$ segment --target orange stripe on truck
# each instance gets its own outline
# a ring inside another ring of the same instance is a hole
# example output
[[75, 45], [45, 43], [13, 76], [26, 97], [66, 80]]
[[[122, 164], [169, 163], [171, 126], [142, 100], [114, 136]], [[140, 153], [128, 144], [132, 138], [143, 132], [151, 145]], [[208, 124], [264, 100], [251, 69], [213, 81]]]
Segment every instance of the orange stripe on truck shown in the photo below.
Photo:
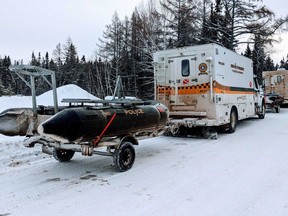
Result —
[[[224, 86], [215, 81], [213, 83], [213, 90], [215, 93], [222, 94], [254, 94], [254, 89], [252, 88], [244, 88], [234, 87]], [[203, 84], [191, 86], [179, 86], [178, 89], [178, 95], [195, 94], [206, 94], [210, 89], [210, 85], [209, 83], [205, 83]], [[175, 95], [175, 87], [167, 86], [162, 86], [158, 85], [157, 87], [157, 91], [159, 94], [174, 95]]]

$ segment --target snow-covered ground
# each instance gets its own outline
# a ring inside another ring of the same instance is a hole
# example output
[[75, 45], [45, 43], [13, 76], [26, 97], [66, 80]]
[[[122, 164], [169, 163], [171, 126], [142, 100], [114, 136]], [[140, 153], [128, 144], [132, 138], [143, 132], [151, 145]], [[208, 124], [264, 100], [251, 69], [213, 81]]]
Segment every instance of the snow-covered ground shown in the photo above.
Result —
[[[288, 189], [287, 185], [288, 173], [288, 144], [288, 109], [282, 109], [280, 113], [268, 112], [263, 120], [257, 118], [240, 121], [237, 130], [234, 134], [220, 134], [218, 140], [210, 140], [190, 138], [159, 137], [140, 141], [140, 145], [136, 147], [136, 161], [131, 170], [121, 173], [114, 170], [112, 166], [112, 158], [100, 156], [85, 157], [76, 153], [74, 157], [69, 163], [59, 163], [53, 158], [41, 152], [41, 147], [26, 148], [22, 145], [23, 137], [0, 137], [0, 215], [26, 216], [41, 215], [45, 216], [58, 215], [154, 215], [177, 216], [181, 215], [210, 216], [288, 216]], [[15, 101], [16, 97], [6, 98], [1, 97], [0, 110], [11, 107], [8, 100]], [[20, 97], [29, 105], [29, 97]], [[17, 105], [21, 105], [17, 97]]]

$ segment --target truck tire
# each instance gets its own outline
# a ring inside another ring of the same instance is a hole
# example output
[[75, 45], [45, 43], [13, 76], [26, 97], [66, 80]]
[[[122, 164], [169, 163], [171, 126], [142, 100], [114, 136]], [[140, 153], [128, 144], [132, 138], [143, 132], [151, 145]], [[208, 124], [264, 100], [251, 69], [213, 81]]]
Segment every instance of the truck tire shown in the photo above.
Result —
[[71, 160], [75, 153], [75, 152], [71, 150], [67, 150], [61, 149], [53, 148], [53, 150], [52, 154], [54, 158], [60, 162], [66, 162]]
[[228, 131], [229, 133], [233, 133], [235, 132], [237, 127], [238, 117], [237, 112], [235, 108], [232, 108], [230, 115], [230, 121], [228, 127]]
[[119, 171], [122, 172], [129, 170], [133, 165], [135, 160], [135, 150], [133, 144], [130, 142], [122, 142], [115, 150], [113, 156], [113, 160], [115, 168]]
[[265, 117], [265, 112], [266, 112], [264, 103], [263, 102], [262, 108], [262, 112], [258, 114], [259, 119], [264, 119]]

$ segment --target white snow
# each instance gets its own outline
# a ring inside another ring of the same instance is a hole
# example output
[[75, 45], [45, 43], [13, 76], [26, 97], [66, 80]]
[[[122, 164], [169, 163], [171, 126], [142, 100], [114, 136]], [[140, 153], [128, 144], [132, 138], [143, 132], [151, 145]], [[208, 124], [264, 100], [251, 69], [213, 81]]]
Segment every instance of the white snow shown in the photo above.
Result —
[[[220, 134], [218, 140], [210, 140], [191, 138], [159, 137], [140, 141], [140, 145], [136, 147], [136, 158], [135, 163], [131, 170], [121, 173], [114, 170], [112, 166], [112, 158], [99, 156], [86, 157], [76, 153], [73, 159], [67, 163], [60, 163], [50, 156], [41, 152], [41, 145], [33, 148], [26, 148], [21, 144], [25, 137], [12, 137], [0, 136], [0, 184], [1, 188], [0, 205], [0, 215], [22, 216], [81, 215], [161, 215], [170, 216], [174, 215], [217, 216], [288, 216], [288, 189], [287, 185], [288, 173], [288, 144], [288, 109], [282, 109], [279, 114], [269, 111], [263, 120], [253, 118], [239, 122], [237, 130], [234, 134]], [[26, 106], [31, 102], [29, 97], [0, 97], [0, 110], [16, 106]]]
[[[67, 105], [67, 103], [61, 103], [62, 99], [66, 98], [85, 99], [97, 100], [98, 98], [84, 90], [78, 86], [73, 84], [69, 84], [57, 88], [57, 93], [58, 105]], [[32, 108], [32, 97], [30, 96], [23, 96], [19, 95], [17, 96], [6, 96], [0, 97], [0, 112], [4, 111], [5, 109], [12, 108], [19, 108], [23, 107]], [[37, 105], [52, 106], [54, 105], [53, 98], [53, 92], [54, 91], [50, 90], [36, 97], [36, 99]]]
[[[57, 88], [57, 94], [58, 104], [61, 105], [67, 105], [67, 103], [61, 103], [62, 99], [66, 98], [83, 99], [90, 99], [95, 100], [99, 99], [81, 88], [79, 86], [72, 84], [67, 84], [69, 85], [62, 86]], [[51, 90], [38, 96], [36, 100], [37, 100], [37, 104], [46, 106], [51, 105], [53, 105], [53, 91]]]

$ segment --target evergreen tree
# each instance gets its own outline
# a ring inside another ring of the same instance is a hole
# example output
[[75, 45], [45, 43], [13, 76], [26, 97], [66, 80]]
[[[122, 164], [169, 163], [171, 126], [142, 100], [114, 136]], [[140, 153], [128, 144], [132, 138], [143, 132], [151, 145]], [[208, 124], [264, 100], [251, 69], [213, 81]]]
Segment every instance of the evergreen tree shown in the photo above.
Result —
[[16, 85], [14, 79], [13, 81], [13, 76], [9, 70], [9, 66], [11, 65], [11, 60], [9, 56], [5, 56], [2, 60], [0, 56], [0, 82], [1, 86], [0, 87], [1, 95], [12, 95], [14, 92], [15, 94], [15, 89]]
[[244, 56], [245, 56], [251, 59], [252, 57], [252, 52], [248, 43], [244, 54]]
[[267, 56], [265, 60], [265, 62], [264, 66], [263, 71], [271, 71], [275, 70], [274, 62], [273, 61], [270, 56]]
[[[220, 0], [216, 0], [215, 4], [209, 0], [203, 0], [202, 22], [201, 36], [200, 41], [201, 44], [210, 43], [218, 43], [219, 41], [219, 25], [221, 18], [221, 7]], [[210, 3], [210, 12], [208, 6]]]
[[49, 69], [49, 65], [50, 59], [49, 61], [49, 56], [48, 52], [46, 52], [44, 62], [44, 68]]
[[31, 60], [30, 64], [34, 66], [38, 65], [37, 64], [37, 60], [35, 56], [34, 51], [32, 53]]
[[40, 68], [41, 64], [41, 53], [39, 51], [38, 56], [38, 57], [37, 61], [36, 66], [39, 66]]
[[286, 60], [284, 66], [285, 70], [288, 70], [288, 55], [287, 53]]
[[285, 68], [285, 62], [284, 57], [280, 60], [280, 64], [279, 68]]
[[66, 84], [70, 82], [67, 80], [69, 80], [75, 83], [77, 79], [77, 69], [79, 61], [79, 57], [78, 59], [76, 48], [72, 41], [73, 40], [69, 37], [66, 41], [66, 45], [65, 43], [63, 50], [64, 50], [64, 56], [65, 62], [64, 60], [63, 68], [65, 76], [65, 83], [62, 84]]
[[285, 61], [284, 57], [281, 59], [279, 68], [285, 68], [283, 69], [288, 70], [288, 55], [287, 53], [286, 59]]
[[6, 93], [4, 93], [5, 89], [4, 85], [2, 84], [2, 80], [0, 80], [0, 96], [2, 96]]

